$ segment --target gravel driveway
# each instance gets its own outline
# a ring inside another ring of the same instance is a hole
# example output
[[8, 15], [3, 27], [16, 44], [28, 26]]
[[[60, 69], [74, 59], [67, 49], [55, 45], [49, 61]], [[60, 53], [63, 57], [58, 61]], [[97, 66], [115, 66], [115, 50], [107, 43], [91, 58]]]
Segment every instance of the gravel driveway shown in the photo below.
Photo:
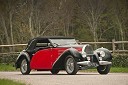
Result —
[[0, 78], [5, 78], [14, 80], [23, 82], [29, 85], [128, 85], [128, 73], [110, 73], [107, 75], [101, 75], [97, 73], [88, 73], [78, 72], [77, 75], [67, 75], [65, 71], [60, 71], [58, 75], [53, 75], [48, 71], [44, 71], [40, 72], [31, 72], [31, 74], [29, 75], [21, 75], [21, 73], [19, 72], [0, 72]]

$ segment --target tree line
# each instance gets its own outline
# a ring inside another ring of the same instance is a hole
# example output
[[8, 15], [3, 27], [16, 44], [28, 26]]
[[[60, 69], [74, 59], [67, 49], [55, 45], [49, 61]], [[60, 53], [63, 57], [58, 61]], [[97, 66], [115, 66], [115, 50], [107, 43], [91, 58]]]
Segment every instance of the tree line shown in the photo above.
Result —
[[[31, 39], [35, 37], [42, 36], [72, 36], [81, 41], [95, 41], [93, 42], [102, 41], [110, 41], [113, 39], [117, 40], [124, 41], [128, 40], [128, 0], [0, 0], [0, 44], [11, 44], [26, 43]], [[120, 48], [124, 49], [124, 44], [122, 44]]]

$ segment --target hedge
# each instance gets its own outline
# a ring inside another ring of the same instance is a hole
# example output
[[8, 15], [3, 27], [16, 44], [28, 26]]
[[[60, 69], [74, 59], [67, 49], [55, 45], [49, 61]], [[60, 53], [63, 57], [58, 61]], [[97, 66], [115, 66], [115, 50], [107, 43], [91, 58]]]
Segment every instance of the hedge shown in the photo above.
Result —
[[112, 65], [114, 67], [128, 67], [128, 54], [113, 54]]
[[15, 60], [16, 62], [17, 56], [15, 55], [10, 55], [12, 56], [8, 55], [2, 55], [4, 56], [0, 56], [0, 63], [9, 64], [14, 64]]
[[[128, 54], [113, 54], [112, 65], [114, 67], [128, 67]], [[0, 56], [0, 63], [10, 64], [15, 62], [17, 57], [15, 54], [15, 56], [3, 55], [5, 56]]]

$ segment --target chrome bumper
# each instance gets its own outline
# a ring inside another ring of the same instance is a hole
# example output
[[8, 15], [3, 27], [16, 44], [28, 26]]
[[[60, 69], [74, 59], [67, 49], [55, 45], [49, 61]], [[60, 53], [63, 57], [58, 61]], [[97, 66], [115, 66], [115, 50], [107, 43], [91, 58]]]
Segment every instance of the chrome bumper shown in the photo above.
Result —
[[[78, 66], [79, 65], [91, 66], [93, 63], [89, 61], [83, 61], [81, 62], [77, 62]], [[99, 61], [99, 65], [108, 65], [112, 64], [112, 62], [106, 61]]]
[[104, 61], [99, 61], [99, 65], [108, 65], [112, 64], [112, 62]]
[[89, 61], [84, 61], [80, 62], [77, 62], [78, 65], [90, 65], [92, 63]]

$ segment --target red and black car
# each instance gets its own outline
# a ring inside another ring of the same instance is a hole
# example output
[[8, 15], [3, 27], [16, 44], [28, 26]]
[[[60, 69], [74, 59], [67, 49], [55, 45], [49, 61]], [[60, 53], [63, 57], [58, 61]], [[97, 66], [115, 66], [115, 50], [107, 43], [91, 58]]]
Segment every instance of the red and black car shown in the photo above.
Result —
[[89, 68], [96, 67], [98, 72], [101, 74], [108, 74], [110, 70], [112, 57], [111, 54], [108, 49], [102, 47], [94, 51], [93, 51], [92, 47], [88, 44], [84, 45], [79, 45], [74, 38], [68, 37], [38, 37], [29, 41], [26, 49], [21, 52], [18, 57], [15, 64], [16, 68], [20, 68], [21, 73], [25, 75], [25, 74], [29, 74], [32, 69], [39, 71], [51, 71], [52, 74], [56, 74], [61, 70], [67, 70], [65, 71], [69, 74], [75, 74], [79, 71], [78, 70], [88, 69]]

